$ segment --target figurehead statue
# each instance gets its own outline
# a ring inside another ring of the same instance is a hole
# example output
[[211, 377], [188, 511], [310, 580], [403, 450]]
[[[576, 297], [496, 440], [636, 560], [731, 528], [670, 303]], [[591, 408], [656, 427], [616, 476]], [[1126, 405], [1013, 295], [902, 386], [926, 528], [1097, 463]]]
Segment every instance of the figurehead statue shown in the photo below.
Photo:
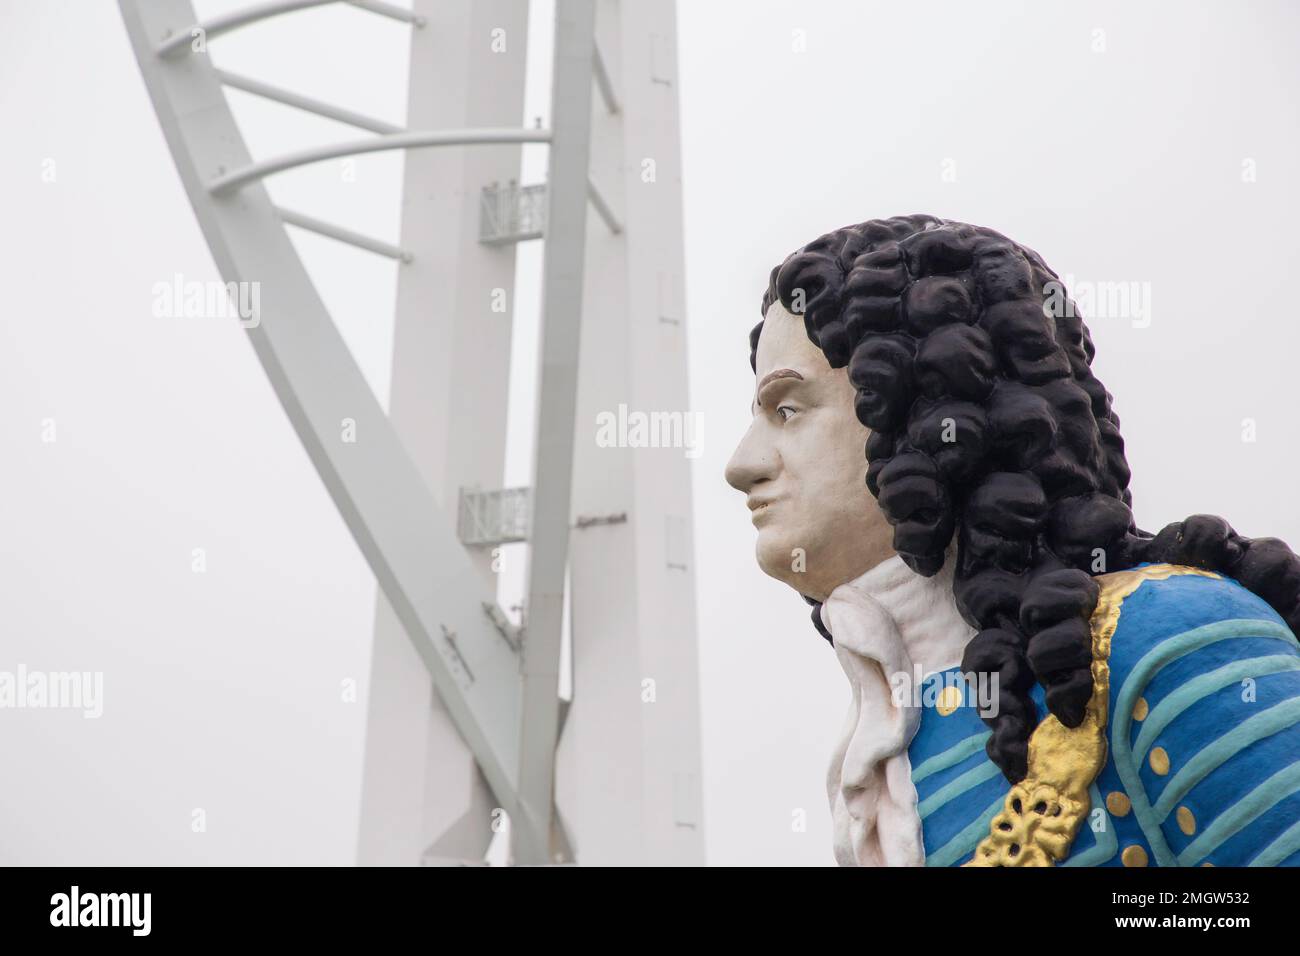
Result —
[[759, 566], [812, 603], [814, 626], [832, 645], [852, 685], [853, 701], [828, 779], [838, 861], [849, 865], [1300, 865], [1300, 559], [1280, 540], [1242, 538], [1221, 518], [1198, 515], [1151, 534], [1138, 528], [1130, 508], [1129, 473], [1112, 398], [1090, 369], [1094, 351], [1087, 328], [1056, 275], [1036, 253], [987, 228], [917, 215], [865, 222], [833, 231], [796, 251], [774, 269], [750, 343], [756, 380], [752, 423], [727, 468], [727, 481], [745, 494], [756, 526]]

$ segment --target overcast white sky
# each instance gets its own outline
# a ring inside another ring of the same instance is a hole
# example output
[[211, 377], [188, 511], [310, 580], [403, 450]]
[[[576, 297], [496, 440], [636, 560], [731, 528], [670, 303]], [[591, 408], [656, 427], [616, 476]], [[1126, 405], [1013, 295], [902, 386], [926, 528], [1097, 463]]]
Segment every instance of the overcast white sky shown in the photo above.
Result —
[[[1295, 370], [1300, 337], [1291, 302], [1297, 257], [1297, 8], [1285, 2], [776, 2], [693, 0], [679, 9], [692, 409], [705, 416], [705, 445], [694, 469], [707, 842], [710, 863], [831, 863], [823, 774], [847, 701], [847, 684], [799, 599], [756, 570], [748, 512], [721, 472], [748, 419], [747, 339], [770, 268], [792, 249], [841, 224], [920, 211], [991, 226], [1036, 249], [1059, 272], [1085, 282], [1133, 282], [1149, 299], [1149, 320], [1091, 317], [1099, 375], [1115, 395], [1129, 449], [1138, 522], [1150, 529], [1197, 512], [1223, 513], [1241, 532], [1300, 541]], [[106, 716], [93, 722], [71, 712], [5, 710], [6, 783], [0, 794], [0, 863], [351, 863], [355, 848], [365, 706], [339, 703], [340, 679], [366, 680], [376, 586], [236, 325], [153, 319], [150, 289], [161, 278], [217, 278], [153, 115], [114, 4], [103, 0], [0, 1], [0, 199], [5, 308], [0, 320], [0, 429], [5, 493], [0, 497], [1, 667], [105, 671]], [[217, 41], [220, 65], [401, 123], [404, 116], [405, 28], [353, 9], [318, 9]], [[396, 266], [317, 238], [297, 236], [300, 251], [373, 388], [386, 397]], [[340, 189], [336, 164], [321, 164], [271, 181], [276, 199], [375, 235], [397, 237], [401, 155], [360, 157], [353, 189]], [[255, 156], [337, 138], [337, 127], [235, 94], [231, 98]], [[520, 259], [520, 350], [530, 348], [528, 307], [539, 251], [535, 243]], [[527, 429], [514, 430], [507, 480], [525, 482]], [[209, 809], [208, 833], [191, 832], [191, 808]], [[547, 96], [539, 83], [525, 114], [545, 115]], [[190, 573], [194, 547], [207, 549], [208, 573]], [[807, 832], [791, 830], [793, 810], [808, 810]], [[43, 422], [54, 420], [58, 441], [42, 442]], [[1255, 421], [1256, 441], [1242, 441], [1243, 419]], [[238, 4], [204, 0], [204, 15]]]

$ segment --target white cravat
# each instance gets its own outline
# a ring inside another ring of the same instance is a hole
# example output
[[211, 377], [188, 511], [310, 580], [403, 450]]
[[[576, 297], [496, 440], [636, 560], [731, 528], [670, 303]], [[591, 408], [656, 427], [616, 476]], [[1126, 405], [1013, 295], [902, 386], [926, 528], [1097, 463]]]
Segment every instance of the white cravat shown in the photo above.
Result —
[[822, 621], [834, 639], [837, 655], [853, 690], [841, 740], [832, 758], [827, 780], [834, 827], [834, 853], [841, 866], [917, 866], [925, 864], [921, 825], [907, 750], [920, 722], [920, 709], [907, 702], [901, 707], [892, 695], [890, 679], [902, 673], [912, 682], [917, 664], [924, 676], [959, 664], [965, 647], [975, 632], [959, 615], [952, 592], [952, 558], [930, 579], [914, 573], [897, 555], [833, 590], [822, 606]]

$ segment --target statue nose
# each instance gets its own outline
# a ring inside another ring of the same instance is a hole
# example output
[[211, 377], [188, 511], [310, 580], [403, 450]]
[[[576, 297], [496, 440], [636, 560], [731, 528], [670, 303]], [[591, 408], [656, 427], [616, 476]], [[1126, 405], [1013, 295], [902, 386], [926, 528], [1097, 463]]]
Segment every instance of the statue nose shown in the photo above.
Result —
[[747, 493], [759, 482], [772, 479], [779, 469], [779, 459], [774, 450], [763, 446], [761, 439], [756, 433], [755, 427], [751, 426], [736, 448], [725, 470], [725, 478], [730, 485], [738, 490]]

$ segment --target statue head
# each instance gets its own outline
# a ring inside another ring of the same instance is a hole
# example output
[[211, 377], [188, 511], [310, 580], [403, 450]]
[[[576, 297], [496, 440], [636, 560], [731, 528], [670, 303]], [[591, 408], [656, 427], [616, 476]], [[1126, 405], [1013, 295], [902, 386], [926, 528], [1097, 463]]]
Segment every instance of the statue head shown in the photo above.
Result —
[[769, 306], [755, 350], [755, 383], [751, 424], [726, 469], [727, 482], [745, 493], [757, 534], [756, 554], [762, 570], [817, 601], [823, 601], [838, 584], [854, 579], [892, 554], [892, 530], [866, 485], [867, 462], [863, 451], [869, 432], [854, 413], [854, 390], [845, 368], [833, 368], [805, 331], [804, 321], [777, 301]]
[[1099, 591], [1092, 575], [1164, 560], [1223, 571], [1269, 601], [1295, 630], [1300, 624], [1300, 559], [1277, 539], [1243, 539], [1220, 518], [1198, 515], [1151, 535], [1136, 528], [1130, 508], [1129, 471], [1111, 396], [1091, 372], [1094, 351], [1088, 330], [1056, 275], [1035, 252], [987, 228], [918, 215], [871, 221], [830, 232], [793, 253], [772, 271], [759, 325], [749, 335], [756, 381], [752, 423], [726, 470], [728, 482], [746, 493], [758, 532], [757, 555], [763, 570], [794, 588], [818, 608], [830, 591], [896, 553], [916, 573], [929, 576], [953, 559], [954, 598], [961, 614], [978, 632], [965, 649], [964, 672], [998, 674], [999, 696], [987, 753], [1013, 783], [1024, 777], [1028, 736], [1038, 720], [1029, 692], [1036, 681], [1043, 685], [1048, 709], [1068, 727], [1079, 725], [1092, 692], [1090, 619]]

